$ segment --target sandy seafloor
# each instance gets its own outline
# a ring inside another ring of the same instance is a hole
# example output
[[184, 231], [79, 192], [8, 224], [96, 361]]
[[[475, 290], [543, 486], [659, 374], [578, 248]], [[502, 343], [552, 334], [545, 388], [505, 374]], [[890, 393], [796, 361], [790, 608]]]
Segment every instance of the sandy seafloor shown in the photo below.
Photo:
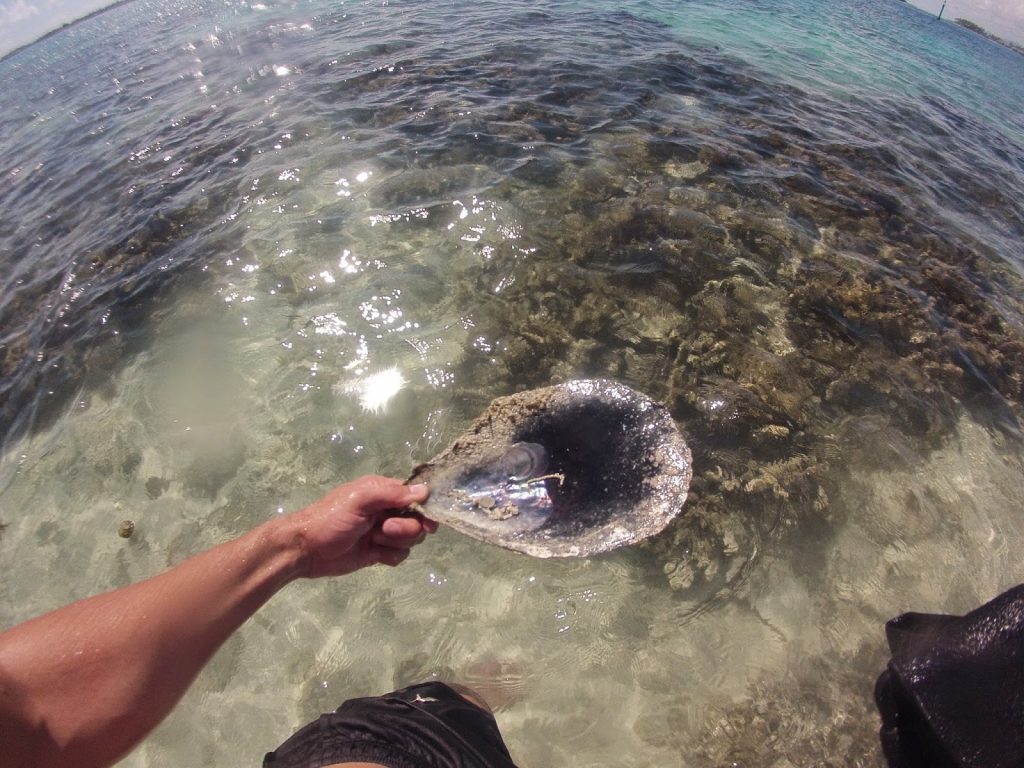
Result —
[[[403, 475], [449, 442], [495, 396], [581, 376], [617, 378], [665, 402], [694, 447], [694, 486], [679, 521], [647, 544], [584, 560], [534, 560], [441, 531], [400, 568], [289, 586], [227, 643], [174, 713], [123, 766], [254, 764], [301, 724], [345, 699], [448, 673], [500, 697], [499, 724], [519, 765], [881, 766], [872, 688], [887, 659], [883, 622], [905, 610], [963, 613], [1024, 579], [1022, 441], [1024, 170], [1024, 58], [902, 4], [877, 2], [431, 4], [413, 3], [152, 4], [140, 0], [72, 27], [0, 63], [0, 225], [3, 460], [0, 469], [0, 627], [73, 599], [142, 578], [365, 472]], [[132, 539], [117, 537], [120, 520], [136, 522]]]

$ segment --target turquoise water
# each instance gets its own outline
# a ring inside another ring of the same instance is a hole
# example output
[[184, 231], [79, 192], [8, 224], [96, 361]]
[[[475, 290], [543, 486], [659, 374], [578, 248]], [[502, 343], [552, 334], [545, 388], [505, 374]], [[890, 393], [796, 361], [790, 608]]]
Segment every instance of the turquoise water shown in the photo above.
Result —
[[[452, 674], [494, 694], [513, 755], [524, 765], [881, 765], [870, 690], [886, 659], [882, 623], [903, 610], [962, 612], [1023, 579], [1021, 405], [1024, 358], [1024, 57], [899, 2], [607, 3], [150, 3], [139, 0], [77, 24], [0, 62], [0, 364], [0, 524], [0, 624], [6, 626], [69, 600], [143, 577], [364, 472], [407, 473], [450, 441], [494, 396], [581, 376], [617, 378], [666, 403], [694, 449], [694, 486], [676, 525], [646, 544], [584, 561], [539, 562], [441, 532], [399, 570], [289, 588], [224, 648], [177, 711], [125, 765], [221, 765], [256, 759], [319, 711], [426, 676]], [[137, 523], [132, 540], [116, 536], [123, 518]]]

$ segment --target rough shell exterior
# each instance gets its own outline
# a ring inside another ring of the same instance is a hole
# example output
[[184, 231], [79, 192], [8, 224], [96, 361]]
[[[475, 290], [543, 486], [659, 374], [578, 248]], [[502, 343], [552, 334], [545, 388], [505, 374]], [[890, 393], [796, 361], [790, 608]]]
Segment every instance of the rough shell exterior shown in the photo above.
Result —
[[[551, 387], [524, 392], [494, 400], [470, 428], [439, 455], [415, 469], [409, 482], [428, 482], [432, 493], [422, 512], [472, 537], [537, 557], [567, 557], [591, 555], [627, 545], [659, 533], [682, 510], [691, 478], [691, 452], [666, 408], [623, 384], [605, 380], [578, 380]], [[462, 491], [468, 479], [494, 465], [511, 446], [519, 442], [540, 443], [548, 452], [550, 461], [545, 482], [555, 510], [548, 521], [536, 530], [515, 530], [484, 510], [466, 510]]]

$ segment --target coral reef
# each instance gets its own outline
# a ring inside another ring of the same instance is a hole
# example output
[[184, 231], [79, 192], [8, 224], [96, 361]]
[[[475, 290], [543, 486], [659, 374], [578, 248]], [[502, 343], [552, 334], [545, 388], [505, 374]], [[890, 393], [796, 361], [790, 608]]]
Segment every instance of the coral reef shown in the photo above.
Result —
[[[248, 326], [225, 332], [227, 286], [243, 285], [265, 303], [259, 361], [250, 358], [247, 376], [209, 392], [226, 353], [204, 347], [201, 321], [184, 355], [156, 361], [141, 418], [163, 437], [179, 411], [203, 426], [153, 458], [126, 424], [102, 451], [77, 445], [82, 461], [56, 469], [82, 473], [99, 487], [120, 477], [147, 506], [131, 544], [173, 529], [168, 559], [184, 556], [200, 528], [232, 535], [248, 528], [253, 507], [269, 508], [282, 486], [321, 489], [345, 470], [403, 472], [406, 454], [359, 462], [349, 444], [334, 437], [331, 388], [301, 378], [312, 369], [339, 378], [361, 341], [412, 345], [424, 357], [446, 343], [464, 347], [437, 366], [454, 386], [455, 428], [496, 397], [580, 378], [614, 378], [666, 404], [693, 449], [693, 477], [684, 513], [640, 551], [657, 586], [692, 615], [725, 604], [754, 612], [749, 575], [767, 561], [798, 562], [808, 583], [821, 583], [824, 552], [850, 513], [833, 502], [847, 470], [907, 472], [949, 443], [966, 413], [1019, 453], [1024, 363], [1024, 283], [1017, 271], [1024, 234], [1024, 194], [1010, 141], [938, 97], [924, 111], [891, 99], [845, 102], [779, 82], [716, 50], [685, 49], [664, 26], [619, 12], [585, 20], [607, 31], [609, 56], [598, 66], [590, 49], [546, 45], [547, 15], [523, 13], [522, 24], [539, 35], [495, 46], [452, 46], [420, 56], [417, 41], [366, 44], [354, 69], [312, 54], [293, 91], [274, 92], [276, 120], [249, 111], [248, 79], [222, 115], [191, 114], [157, 129], [145, 149], [97, 163], [64, 189], [30, 177], [23, 208], [0, 192], [23, 231], [1, 223], [4, 250], [38, 266], [5, 291], [0, 318], [0, 432], [9, 440], [42, 427], [80, 396], [113, 397], [114, 376], [139, 353], [174, 337], [181, 317], [204, 320], [244, 348]], [[684, 745], [671, 740], [675, 724], [687, 717], [685, 696], [640, 727], [643, 740], [677, 750], [689, 765], [824, 765], [869, 764], [875, 741], [866, 685], [880, 661], [866, 643], [796, 677], [758, 681], [744, 703], [729, 702]], [[190, 173], [166, 177], [161, 144], [188, 145]], [[338, 170], [373, 166], [374, 174], [353, 198], [342, 197]], [[386, 326], [394, 293], [431, 331]], [[70, 214], [91, 184], [102, 203], [83, 224]], [[321, 272], [353, 267], [347, 291], [325, 288]], [[262, 409], [260, 440], [236, 425]], [[48, 522], [39, 534], [55, 548], [64, 531]], [[178, 520], [182, 505], [206, 511], [204, 520]], [[205, 289], [219, 308], [184, 303]], [[308, 179], [299, 185], [290, 169], [311, 159]], [[40, 195], [52, 202], [42, 216], [30, 205]], [[951, 124], [974, 140], [950, 142]], [[239, 274], [235, 256], [258, 272]]]

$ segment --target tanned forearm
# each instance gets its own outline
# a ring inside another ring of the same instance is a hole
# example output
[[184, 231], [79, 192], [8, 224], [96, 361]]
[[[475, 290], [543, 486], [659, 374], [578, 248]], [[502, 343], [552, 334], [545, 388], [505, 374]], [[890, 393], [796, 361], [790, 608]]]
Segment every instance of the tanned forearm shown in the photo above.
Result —
[[[34, 754], [20, 758], [33, 766], [107, 766], [128, 751], [169, 712], [213, 654], [233, 632], [279, 589], [302, 573], [302, 553], [298, 538], [280, 521], [273, 521], [238, 539], [205, 552], [156, 577], [116, 591], [82, 600], [0, 634], [0, 699], [21, 698], [21, 729], [33, 734]], [[23, 745], [25, 735], [0, 734], [0, 751], [10, 758], [17, 750], [3, 742], [13, 735]]]
[[206, 551], [149, 580], [77, 602], [0, 633], [0, 768], [103, 768], [123, 756], [169, 713], [205, 664], [228, 637], [277, 591], [295, 578], [340, 575], [374, 564], [398, 565], [437, 523], [414, 516], [396, 518], [394, 511], [426, 499], [425, 486], [408, 487], [395, 479], [368, 477], [339, 487], [306, 509], [268, 522], [243, 537]]

